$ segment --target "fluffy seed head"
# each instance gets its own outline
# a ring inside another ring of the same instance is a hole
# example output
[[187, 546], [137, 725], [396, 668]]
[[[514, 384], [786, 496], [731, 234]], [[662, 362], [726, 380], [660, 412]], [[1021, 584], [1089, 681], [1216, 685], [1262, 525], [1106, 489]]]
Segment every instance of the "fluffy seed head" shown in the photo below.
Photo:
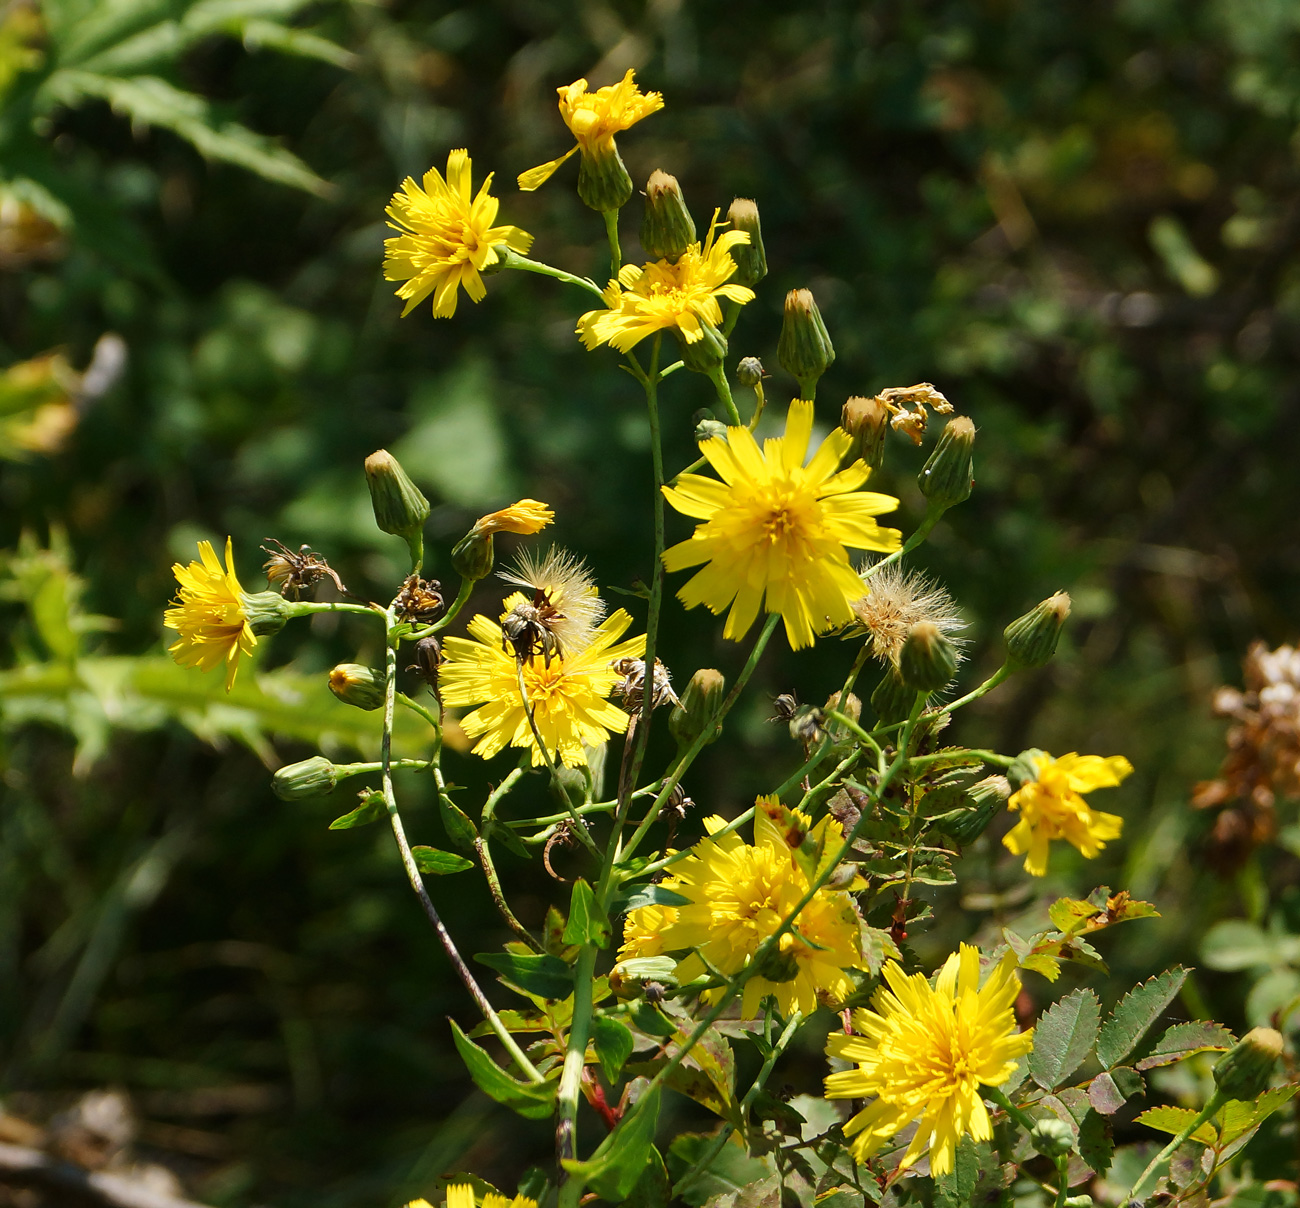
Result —
[[566, 656], [576, 655], [588, 646], [597, 627], [605, 616], [606, 606], [598, 594], [593, 576], [583, 561], [562, 548], [552, 546], [543, 557], [526, 550], [521, 552], [513, 569], [498, 572], [505, 581], [523, 589], [532, 597], [542, 593], [548, 606], [544, 623]]
[[880, 661], [897, 667], [904, 644], [913, 625], [931, 623], [942, 636], [959, 646], [964, 643], [956, 635], [966, 626], [947, 591], [918, 572], [904, 570], [894, 562], [868, 579], [868, 593], [852, 604], [852, 609], [858, 623], [846, 636], [868, 635], [872, 655]]

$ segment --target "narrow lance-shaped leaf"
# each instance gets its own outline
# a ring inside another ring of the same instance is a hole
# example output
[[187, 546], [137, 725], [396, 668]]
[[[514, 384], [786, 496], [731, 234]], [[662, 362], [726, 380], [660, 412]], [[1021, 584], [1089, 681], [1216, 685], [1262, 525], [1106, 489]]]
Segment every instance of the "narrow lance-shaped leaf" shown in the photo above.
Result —
[[592, 944], [600, 948], [608, 946], [611, 934], [610, 921], [604, 910], [600, 907], [590, 886], [584, 879], [579, 878], [574, 884], [568, 921], [562, 937], [566, 944], [581, 945]]
[[1135, 988], [1124, 997], [1101, 1028], [1097, 1045], [1097, 1058], [1104, 1068], [1112, 1068], [1128, 1057], [1160, 1015], [1178, 993], [1187, 977], [1187, 970], [1178, 966]]
[[1049, 1008], [1040, 1019], [1034, 1030], [1034, 1046], [1029, 1059], [1029, 1070], [1034, 1081], [1045, 1090], [1051, 1090], [1060, 1085], [1084, 1060], [1096, 1039], [1101, 1007], [1092, 991], [1075, 991]]
[[412, 852], [417, 868], [424, 875], [446, 875], [462, 871], [472, 867], [472, 862], [464, 857], [428, 846], [420, 846], [412, 847]]
[[449, 1021], [457, 1050], [476, 1084], [485, 1094], [527, 1118], [542, 1119], [553, 1112], [556, 1087], [554, 1082], [531, 1084], [519, 1081], [501, 1069], [483, 1049], [468, 1038], [454, 1021]]
[[660, 1092], [657, 1087], [646, 1094], [586, 1161], [563, 1160], [565, 1170], [612, 1203], [621, 1203], [637, 1182], [650, 1157], [659, 1108]]
[[477, 953], [475, 959], [498, 973], [508, 981], [528, 992], [549, 999], [563, 999], [573, 993], [573, 971], [563, 960], [549, 954]]

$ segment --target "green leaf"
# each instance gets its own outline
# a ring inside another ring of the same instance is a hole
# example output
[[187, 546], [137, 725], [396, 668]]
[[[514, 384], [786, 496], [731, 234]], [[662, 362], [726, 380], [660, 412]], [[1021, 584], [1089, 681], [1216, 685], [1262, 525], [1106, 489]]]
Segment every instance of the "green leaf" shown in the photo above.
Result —
[[605, 1076], [611, 1083], [615, 1082], [622, 1068], [632, 1053], [635, 1041], [632, 1033], [628, 1027], [618, 1020], [608, 1016], [596, 1016], [592, 1026], [592, 1043]]
[[610, 913], [616, 915], [650, 905], [680, 906], [690, 904], [691, 899], [660, 885], [641, 885], [616, 895], [610, 905]]
[[[688, 1205], [699, 1206], [715, 1195], [740, 1192], [772, 1174], [771, 1160], [751, 1157], [740, 1147], [728, 1144], [676, 1194]], [[715, 1140], [713, 1135], [706, 1133], [684, 1133], [677, 1136], [669, 1147], [668, 1166], [674, 1180], [680, 1181]]]
[[1097, 1058], [1104, 1068], [1112, 1068], [1128, 1057], [1160, 1015], [1179, 992], [1188, 974], [1186, 968], [1176, 967], [1136, 987], [1124, 997], [1102, 1027], [1097, 1042]]
[[1049, 917], [1054, 926], [1063, 933], [1067, 935], [1085, 925], [1087, 921], [1099, 913], [1099, 908], [1093, 904], [1083, 900], [1061, 898], [1054, 902], [1049, 909]]
[[629, 1017], [639, 1030], [649, 1036], [663, 1038], [672, 1037], [677, 1031], [677, 1025], [665, 1016], [659, 1009], [644, 1000], [638, 1000], [629, 1006]]
[[1095, 1110], [1090, 1110], [1084, 1117], [1080, 1124], [1077, 1142], [1079, 1153], [1085, 1163], [1097, 1174], [1105, 1175], [1109, 1169], [1114, 1155], [1114, 1147], [1111, 1122], [1103, 1115]]
[[611, 934], [611, 926], [608, 916], [598, 903], [590, 886], [584, 879], [580, 878], [573, 885], [569, 916], [562, 938], [566, 944], [581, 945], [591, 944], [603, 949], [608, 946]]
[[383, 794], [377, 791], [366, 792], [363, 802], [350, 812], [337, 818], [329, 824], [329, 830], [345, 830], [369, 824], [387, 817], [387, 810]]
[[450, 1021], [454, 1043], [474, 1082], [485, 1094], [527, 1118], [539, 1120], [550, 1115], [554, 1109], [556, 1083], [529, 1084], [515, 1079], [499, 1067], [485, 1051], [466, 1036], [454, 1021]]
[[451, 801], [439, 794], [439, 812], [449, 840], [453, 845], [467, 852], [473, 852], [478, 834], [477, 828], [464, 812]]
[[649, 1159], [638, 1180], [623, 1203], [622, 1208], [668, 1208], [671, 1201], [671, 1184], [664, 1161], [657, 1148], [651, 1146]]
[[558, 958], [549, 954], [488, 953], [475, 955], [474, 959], [494, 970], [509, 982], [531, 993], [549, 999], [563, 999], [573, 993], [573, 970]]
[[1145, 1096], [1145, 1082], [1135, 1070], [1122, 1066], [1098, 1075], [1088, 1086], [1088, 1097], [1093, 1109], [1104, 1115], [1111, 1115], [1118, 1111], [1128, 1099], [1137, 1096]]
[[637, 1182], [650, 1159], [660, 1103], [661, 1094], [657, 1086], [640, 1099], [612, 1133], [607, 1136], [590, 1158], [584, 1161], [564, 1159], [562, 1163], [564, 1169], [595, 1191], [603, 1198], [617, 1204], [621, 1203]]
[[[1135, 1122], [1172, 1135], [1178, 1135], [1199, 1113], [1191, 1109], [1169, 1106], [1163, 1106], [1149, 1109], [1138, 1116]], [[1199, 1126], [1191, 1135], [1190, 1139], [1207, 1146], [1215, 1145], [1218, 1136], [1217, 1131], [1208, 1120]]]
[[1060, 1085], [1084, 1060], [1097, 1036], [1100, 1006], [1096, 997], [1091, 991], [1080, 990], [1072, 993], [1051, 1006], [1039, 1019], [1034, 1032], [1034, 1046], [1029, 1058], [1029, 1070], [1034, 1081], [1045, 1090], [1051, 1090]]
[[1231, 1032], [1220, 1024], [1208, 1021], [1194, 1021], [1172, 1025], [1159, 1039], [1149, 1055], [1136, 1063], [1137, 1070], [1144, 1070], [1172, 1064], [1203, 1051], [1227, 1051], [1236, 1043], [1236, 1039]]
[[968, 1136], [962, 1136], [955, 1153], [952, 1171], [935, 1179], [941, 1202], [954, 1208], [962, 1208], [970, 1203], [980, 1172], [980, 1156], [975, 1142]]
[[1225, 1146], [1243, 1137], [1288, 1102], [1300, 1090], [1300, 1086], [1293, 1085], [1275, 1088], [1266, 1092], [1255, 1102], [1229, 1100], [1215, 1117], [1220, 1129], [1220, 1143]]
[[424, 875], [446, 875], [462, 871], [472, 867], [474, 863], [464, 857], [428, 846], [421, 845], [412, 847], [412, 852], [417, 868]]

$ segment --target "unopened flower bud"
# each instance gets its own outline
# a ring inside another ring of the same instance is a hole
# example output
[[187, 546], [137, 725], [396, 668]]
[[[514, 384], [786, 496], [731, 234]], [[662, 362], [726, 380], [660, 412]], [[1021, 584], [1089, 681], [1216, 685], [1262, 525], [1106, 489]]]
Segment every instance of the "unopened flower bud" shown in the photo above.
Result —
[[958, 416], [948, 421], [934, 449], [918, 477], [918, 485], [931, 510], [943, 511], [969, 498], [973, 487], [973, 444], [975, 436], [975, 426], [968, 416]]
[[834, 710], [846, 716], [855, 723], [860, 719], [862, 706], [861, 699], [851, 692], [846, 694], [843, 705], [840, 704], [840, 692], [836, 691], [829, 696], [824, 707], [828, 710]]
[[716, 419], [713, 412], [705, 407], [696, 412], [693, 418], [695, 426], [693, 431], [695, 442], [700, 443], [706, 440], [716, 438], [726, 439], [727, 425]]
[[788, 934], [783, 935], [778, 946], [773, 948], [758, 962], [757, 974], [770, 982], [783, 983], [791, 981], [799, 974], [799, 964], [793, 948], [793, 937]]
[[259, 592], [257, 593], [242, 593], [240, 601], [242, 608], [255, 636], [260, 637], [266, 636], [279, 632], [291, 615], [293, 607], [279, 592]]
[[764, 375], [764, 369], [758, 357], [744, 357], [737, 366], [736, 375], [737, 381], [741, 386], [752, 389], [762, 382]]
[[733, 247], [730, 253], [738, 268], [731, 280], [741, 285], [752, 287], [766, 276], [768, 271], [757, 204], [751, 199], [735, 198], [728, 211], [727, 218], [733, 229], [744, 231], [749, 234], [749, 243]]
[[308, 759], [282, 767], [274, 773], [272, 783], [273, 793], [282, 800], [289, 801], [312, 798], [326, 795], [333, 791], [337, 782], [337, 773], [334, 765], [327, 759], [321, 756], [314, 756]]
[[1007, 647], [1007, 663], [1016, 668], [1034, 668], [1044, 666], [1055, 653], [1061, 630], [1071, 611], [1071, 600], [1066, 592], [1057, 592], [1006, 627], [1004, 634]]
[[1090, 1195], [1084, 1194], [1069, 1196], [1064, 1200], [1063, 1208], [1094, 1208], [1094, 1201]]
[[1232, 1100], [1253, 1101], [1267, 1089], [1277, 1062], [1283, 1052], [1283, 1037], [1276, 1029], [1257, 1026], [1249, 1032], [1218, 1060], [1213, 1069], [1213, 1077], [1220, 1092]]
[[485, 578], [491, 573], [495, 563], [494, 539], [491, 533], [484, 532], [476, 526], [452, 548], [451, 559], [452, 567], [465, 581], [476, 582]]
[[724, 677], [717, 669], [698, 669], [679, 696], [679, 702], [673, 709], [669, 718], [669, 728], [681, 752], [689, 749], [701, 734], [710, 731], [705, 746], [717, 739], [719, 733], [712, 724], [721, 706], [727, 685]]
[[1068, 1125], [1058, 1118], [1049, 1117], [1036, 1122], [1030, 1132], [1029, 1139], [1037, 1152], [1047, 1157], [1056, 1158], [1069, 1153], [1074, 1144], [1074, 1134]]
[[999, 812], [1010, 795], [1011, 785], [1005, 776], [995, 775], [986, 778], [971, 786], [965, 793], [967, 804], [962, 808], [936, 818], [935, 823], [943, 833], [950, 836], [960, 845], [971, 843], [981, 835]]
[[615, 144], [610, 140], [609, 145], [592, 154], [581, 151], [578, 181], [578, 194], [583, 203], [592, 209], [602, 213], [620, 210], [632, 196], [633, 184]]
[[330, 690], [339, 700], [364, 710], [379, 709], [385, 702], [385, 673], [364, 665], [352, 663], [337, 664], [331, 671], [328, 682]]
[[717, 328], [707, 322], [700, 325], [701, 338], [689, 343], [679, 328], [675, 328], [680, 357], [688, 370], [709, 376], [713, 375], [726, 359], [728, 348], [727, 336]]
[[430, 512], [429, 501], [411, 480], [394, 457], [382, 448], [371, 455], [365, 460], [365, 471], [377, 525], [384, 532], [406, 538], [410, 542], [422, 537], [423, 528]]
[[666, 260], [675, 263], [690, 244], [696, 241], [696, 230], [694, 222], [686, 206], [679, 183], [674, 176], [657, 169], [650, 177], [645, 190], [645, 210], [640, 235], [642, 247], [647, 260]]
[[783, 321], [778, 344], [778, 358], [783, 368], [798, 380], [801, 398], [812, 398], [818, 380], [835, 359], [834, 349], [812, 293], [805, 288], [789, 291], [785, 300]]
[[890, 411], [876, 398], [865, 398], [857, 396], [848, 399], [842, 409], [841, 426], [853, 439], [851, 455], [861, 460], [873, 469], [879, 469], [883, 462], [886, 439], [890, 423]]
[[900, 654], [899, 669], [904, 682], [913, 690], [929, 694], [938, 691], [952, 680], [957, 667], [958, 653], [955, 644], [943, 634], [938, 625], [929, 621], [921, 621], [912, 625]]
[[909, 718], [917, 693], [905, 683], [897, 670], [891, 666], [885, 672], [870, 698], [870, 702], [880, 723], [889, 725]]

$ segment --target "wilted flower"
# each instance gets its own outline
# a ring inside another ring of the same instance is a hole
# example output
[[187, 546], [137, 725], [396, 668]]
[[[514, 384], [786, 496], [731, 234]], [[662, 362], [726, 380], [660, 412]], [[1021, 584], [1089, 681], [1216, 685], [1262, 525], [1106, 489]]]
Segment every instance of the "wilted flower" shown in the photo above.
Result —
[[[913, 625], [926, 621], [936, 626], [942, 635], [960, 645], [962, 641], [955, 636], [966, 626], [949, 593], [919, 572], [906, 570], [895, 561], [870, 575], [863, 587], [865, 594], [850, 605], [857, 623], [844, 633], [846, 637], [867, 636], [872, 656], [881, 662], [898, 666], [901, 650]], [[870, 567], [869, 561], [862, 566], [860, 574], [865, 574]]]

